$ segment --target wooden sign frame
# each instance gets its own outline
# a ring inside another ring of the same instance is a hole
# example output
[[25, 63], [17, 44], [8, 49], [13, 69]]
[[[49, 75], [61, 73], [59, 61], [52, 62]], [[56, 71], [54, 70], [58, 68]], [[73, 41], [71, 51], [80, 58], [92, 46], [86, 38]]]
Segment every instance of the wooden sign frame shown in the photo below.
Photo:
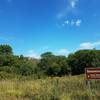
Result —
[[85, 68], [85, 73], [87, 81], [88, 80], [100, 80], [100, 68]]

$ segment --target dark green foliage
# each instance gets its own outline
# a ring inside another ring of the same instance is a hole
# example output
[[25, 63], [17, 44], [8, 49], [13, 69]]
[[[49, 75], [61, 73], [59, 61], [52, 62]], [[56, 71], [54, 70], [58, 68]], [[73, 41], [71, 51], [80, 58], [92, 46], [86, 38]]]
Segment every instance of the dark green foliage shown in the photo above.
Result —
[[13, 73], [14, 73], [26, 76], [31, 75], [36, 73], [35, 70], [36, 72], [37, 62], [33, 59], [28, 59], [25, 57], [26, 58], [22, 57], [24, 58], [20, 57], [16, 57], [14, 60], [13, 66], [12, 67]]
[[59, 76], [73, 74], [71, 75], [76, 75], [83, 74], [85, 70], [85, 68], [90, 67], [100, 67], [100, 50], [80, 50], [74, 53], [75, 54], [70, 54], [67, 59], [65, 56], [56, 56], [51, 53], [52, 52], [47, 52], [43, 54], [42, 54], [41, 58], [42, 57], [39, 64], [38, 65], [38, 66], [40, 70], [41, 71], [45, 74], [49, 75], [50, 76]]
[[70, 74], [70, 70], [71, 70], [69, 66], [68, 65], [68, 60], [67, 62], [68, 59], [64, 56], [56, 56], [57, 58], [57, 63], [60, 67], [59, 77], [60, 76], [65, 75], [69, 75]]
[[82, 50], [75, 52], [75, 54], [72, 54], [68, 56], [68, 63], [71, 68], [71, 71], [73, 75], [80, 74], [84, 73], [85, 69], [85, 68], [90, 67], [100, 67], [100, 62], [99, 64], [100, 58], [100, 51], [94, 50]]
[[3, 72], [8, 73], [13, 75], [13, 74], [26, 76], [35, 74], [36, 72], [35, 73], [37, 65], [37, 60], [33, 59], [29, 59], [29, 58], [22, 56], [24, 55], [17, 56], [13, 55], [13, 53], [12, 48], [8, 45], [0, 45], [0, 72]]
[[41, 71], [45, 73], [43, 74], [46, 74], [50, 76], [57, 76], [68, 75], [69, 68], [67, 62], [67, 58], [64, 56], [56, 56], [49, 52], [45, 52], [47, 53], [42, 54], [41, 58], [42, 56], [42, 58], [39, 63], [38, 66], [40, 70]]
[[0, 67], [3, 66], [3, 61], [4, 63], [3, 57], [4, 56], [0, 56]]
[[7, 45], [0, 45], [0, 55], [12, 55], [13, 54], [11, 46]]
[[[22, 55], [18, 56], [14, 55], [13, 54], [12, 48], [8, 45], [0, 45], [0, 72], [4, 73], [2, 74], [6, 73], [6, 76], [10, 74], [14, 75], [29, 76], [35, 76], [39, 78], [47, 76], [60, 76], [72, 74], [73, 75], [78, 75], [84, 73], [85, 68], [88, 67], [100, 67], [100, 50], [94, 50], [96, 49], [90, 50], [80, 50], [74, 53], [75, 54], [71, 54], [67, 57], [63, 56], [57, 56], [55, 55], [51, 52], [46, 52], [41, 55], [41, 59], [36, 59], [25, 57]], [[2, 75], [1, 76], [2, 78]]]

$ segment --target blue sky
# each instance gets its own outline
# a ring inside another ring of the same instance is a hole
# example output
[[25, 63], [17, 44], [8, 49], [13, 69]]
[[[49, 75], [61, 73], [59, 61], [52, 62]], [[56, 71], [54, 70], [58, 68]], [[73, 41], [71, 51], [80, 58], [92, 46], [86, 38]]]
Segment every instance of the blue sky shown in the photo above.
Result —
[[14, 53], [19, 55], [22, 54], [25, 56], [29, 56], [38, 58], [42, 52], [50, 51], [58, 55], [67, 55], [70, 53], [80, 49], [94, 49], [92, 48], [100, 49], [100, 1], [98, 0], [0, 0], [0, 44], [8, 44], [12, 46]]

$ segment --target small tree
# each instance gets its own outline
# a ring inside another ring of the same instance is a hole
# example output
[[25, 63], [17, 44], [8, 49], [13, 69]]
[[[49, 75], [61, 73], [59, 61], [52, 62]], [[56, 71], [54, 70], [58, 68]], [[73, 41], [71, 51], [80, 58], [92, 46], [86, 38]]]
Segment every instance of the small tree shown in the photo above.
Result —
[[[98, 66], [99, 64], [99, 58], [98, 60], [99, 56], [98, 57], [99, 52], [98, 54], [96, 50], [80, 50], [76, 52], [75, 53], [68, 56], [68, 63], [71, 68], [72, 73], [73, 75], [80, 74], [84, 73], [86, 67], [94, 67]], [[97, 64], [98, 62], [98, 65]]]
[[12, 55], [13, 53], [12, 49], [10, 45], [0, 45], [0, 55]]

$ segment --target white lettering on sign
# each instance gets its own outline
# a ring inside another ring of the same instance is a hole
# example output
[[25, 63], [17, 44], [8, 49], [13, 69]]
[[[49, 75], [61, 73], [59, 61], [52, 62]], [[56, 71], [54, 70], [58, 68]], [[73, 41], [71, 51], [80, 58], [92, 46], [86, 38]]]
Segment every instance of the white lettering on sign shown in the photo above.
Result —
[[100, 73], [100, 70], [87, 70], [88, 73]]

